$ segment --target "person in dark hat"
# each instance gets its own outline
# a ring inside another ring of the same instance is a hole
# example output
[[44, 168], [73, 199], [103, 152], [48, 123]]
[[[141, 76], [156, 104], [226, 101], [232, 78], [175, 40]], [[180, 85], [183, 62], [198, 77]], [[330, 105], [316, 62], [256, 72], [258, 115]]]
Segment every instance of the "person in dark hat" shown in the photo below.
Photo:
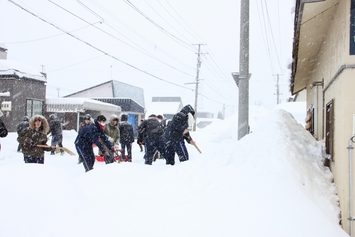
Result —
[[194, 117], [195, 112], [191, 105], [186, 105], [179, 113], [175, 114], [173, 118], [169, 124], [164, 134], [165, 148], [165, 157], [167, 165], [175, 165], [175, 152], [178, 156], [180, 162], [186, 161], [190, 158], [184, 141], [185, 139], [189, 144], [194, 145], [195, 143], [191, 137], [188, 130], [189, 124], [189, 117]]
[[[82, 157], [83, 161], [82, 162], [86, 172], [92, 170], [95, 162], [95, 155], [93, 149], [92, 144], [95, 143], [101, 152], [105, 154], [106, 150], [105, 145], [109, 149], [113, 151], [114, 149], [111, 144], [106, 137], [104, 133], [104, 128], [106, 120], [106, 116], [100, 115], [94, 120], [94, 123], [90, 125], [85, 127], [79, 132], [75, 141], [75, 146], [78, 153]], [[99, 141], [102, 140], [103, 144]]]

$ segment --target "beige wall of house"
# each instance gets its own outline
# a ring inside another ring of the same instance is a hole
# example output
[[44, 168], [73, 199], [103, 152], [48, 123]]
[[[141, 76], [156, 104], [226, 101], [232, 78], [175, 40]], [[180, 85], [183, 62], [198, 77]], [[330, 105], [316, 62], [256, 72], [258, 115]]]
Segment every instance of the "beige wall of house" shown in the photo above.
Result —
[[[355, 61], [355, 56], [349, 56], [350, 24], [350, 1], [333, 1], [335, 10], [333, 19], [328, 26], [328, 30], [319, 52], [319, 56], [311, 74], [310, 80], [306, 89], [307, 97], [307, 108], [315, 107], [315, 137], [319, 140], [325, 139], [325, 116], [326, 104], [334, 99], [334, 146], [333, 161], [329, 164], [334, 177], [334, 182], [336, 183], [342, 214], [342, 224], [345, 231], [349, 232], [349, 203], [349, 154], [348, 147], [350, 138], [354, 135], [353, 120], [353, 116], [355, 113], [355, 69], [351, 68]], [[313, 82], [321, 81], [324, 80], [324, 85], [319, 85], [312, 88], [309, 85]], [[342, 69], [342, 65], [348, 65], [349, 68]], [[355, 184], [352, 189], [355, 190]], [[354, 207], [352, 212], [355, 213]], [[355, 228], [353, 223], [353, 229]]]

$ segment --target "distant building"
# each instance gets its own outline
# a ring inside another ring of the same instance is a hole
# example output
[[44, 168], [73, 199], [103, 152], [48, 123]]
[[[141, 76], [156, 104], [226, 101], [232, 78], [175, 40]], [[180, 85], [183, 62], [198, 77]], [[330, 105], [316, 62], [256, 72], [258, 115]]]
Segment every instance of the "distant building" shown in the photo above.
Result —
[[175, 114], [179, 112], [183, 107], [183, 105], [180, 97], [152, 97], [152, 101], [149, 106], [145, 114], [145, 118], [147, 118], [152, 114], [159, 115], [159, 114], [163, 116], [164, 118], [168, 120], [172, 119]]
[[78, 131], [81, 123], [83, 121], [86, 114], [90, 114], [93, 119], [102, 114], [108, 118], [113, 114], [120, 115], [121, 111], [121, 107], [108, 103], [106, 103], [91, 99], [87, 98], [47, 98], [46, 100], [47, 110], [45, 114], [47, 118], [54, 113], [58, 116], [61, 121], [66, 123], [65, 128], [67, 130], [74, 130]]
[[128, 115], [128, 120], [132, 125], [136, 132], [139, 122], [144, 116], [144, 93], [143, 89], [138, 87], [114, 80], [111, 80], [100, 84], [63, 97], [66, 98], [88, 98], [97, 100], [103, 102], [118, 106], [121, 108], [121, 113], [124, 113]]

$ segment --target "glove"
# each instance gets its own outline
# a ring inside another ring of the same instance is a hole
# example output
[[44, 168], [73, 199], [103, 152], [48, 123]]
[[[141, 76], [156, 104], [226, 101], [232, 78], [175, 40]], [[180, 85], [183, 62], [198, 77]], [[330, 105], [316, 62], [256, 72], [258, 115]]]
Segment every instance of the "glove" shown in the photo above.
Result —
[[100, 151], [104, 154], [106, 151], [106, 149], [104, 148]]
[[107, 137], [109, 142], [112, 143], [114, 143], [114, 139], [111, 137]]
[[111, 151], [115, 151], [115, 147], [111, 147]]

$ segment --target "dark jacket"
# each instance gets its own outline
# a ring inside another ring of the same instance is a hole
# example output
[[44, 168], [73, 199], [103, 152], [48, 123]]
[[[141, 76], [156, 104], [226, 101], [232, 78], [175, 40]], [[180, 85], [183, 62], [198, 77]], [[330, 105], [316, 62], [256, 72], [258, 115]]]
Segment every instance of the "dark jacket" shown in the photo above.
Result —
[[50, 115], [49, 120], [49, 129], [50, 127], [49, 134], [50, 132], [52, 136], [62, 135], [62, 124], [59, 119], [55, 114], [51, 114], [53, 115]]
[[88, 149], [92, 149], [92, 144], [95, 143], [100, 150], [101, 152], [105, 149], [104, 145], [101, 144], [100, 140], [105, 144], [108, 149], [111, 149], [112, 147], [110, 143], [107, 139], [104, 133], [96, 119], [95, 119], [94, 123], [89, 125], [85, 127], [79, 132], [75, 141], [75, 144], [81, 147], [82, 148]]
[[[47, 145], [47, 133], [49, 128], [47, 120], [42, 116], [40, 115], [36, 115], [31, 118], [29, 125], [29, 127], [20, 132], [19, 136], [18, 136], [17, 140], [21, 145], [23, 154], [27, 157], [38, 158], [44, 158], [44, 151], [50, 151], [53, 149], [49, 148], [45, 148], [33, 146], [30, 145]], [[37, 131], [35, 130], [35, 126], [34, 124], [36, 119], [40, 119], [42, 120], [42, 124], [39, 130]]]
[[19, 133], [25, 129], [25, 128], [29, 127], [29, 118], [26, 116], [24, 116], [23, 120], [18, 124], [17, 129], [17, 134], [21, 134]]
[[145, 120], [144, 120], [140, 126], [138, 131], [139, 133], [138, 138], [139, 136], [139, 140], [141, 140], [141, 138], [147, 139], [156, 137], [160, 137], [164, 134], [164, 130], [161, 124], [157, 118], [149, 118]]
[[126, 115], [122, 115], [121, 118], [121, 122], [119, 123], [120, 139], [120, 143], [125, 143], [125, 144], [129, 143], [133, 143], [134, 141], [134, 137], [133, 128], [131, 124], [127, 121], [127, 117]]
[[173, 118], [167, 127], [165, 132], [164, 137], [166, 141], [177, 142], [179, 142], [186, 138], [188, 144], [192, 139], [188, 133], [184, 135], [183, 136], [183, 131], [188, 128], [188, 113], [191, 113], [193, 116], [195, 112], [193, 109], [189, 104], [182, 109], [179, 113], [175, 114]]
[[0, 137], [6, 137], [8, 135], [8, 131], [5, 125], [1, 119], [0, 120]]

